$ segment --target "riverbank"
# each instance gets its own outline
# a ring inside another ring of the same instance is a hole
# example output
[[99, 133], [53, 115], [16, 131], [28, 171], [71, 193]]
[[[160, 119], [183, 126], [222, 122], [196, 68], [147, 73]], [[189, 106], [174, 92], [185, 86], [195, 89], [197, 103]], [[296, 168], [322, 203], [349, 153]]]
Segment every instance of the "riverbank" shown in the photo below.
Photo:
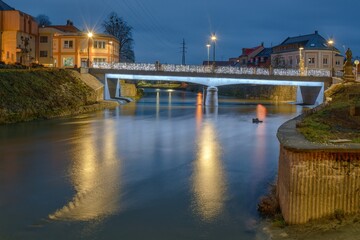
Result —
[[47, 119], [74, 115], [103, 109], [116, 107], [119, 103], [110, 101], [98, 101], [96, 91], [86, 84], [70, 70], [60, 69], [39, 69], [29, 70], [8, 69], [4, 70], [0, 70], [0, 124], [14, 123], [39, 119]]
[[294, 119], [287, 122], [280, 127], [277, 135], [280, 142], [280, 152], [278, 178], [276, 190], [269, 191], [269, 195], [263, 198], [259, 205], [259, 210], [273, 210], [276, 214], [279, 206], [285, 220], [280, 225], [273, 216], [261, 226], [263, 231], [267, 232], [271, 239], [329, 239], [329, 235], [333, 239], [359, 239], [360, 223], [358, 190], [360, 174], [359, 164], [360, 158], [360, 146], [359, 142], [360, 134], [360, 85], [356, 83], [347, 83], [332, 86], [326, 93], [326, 97], [330, 101]]

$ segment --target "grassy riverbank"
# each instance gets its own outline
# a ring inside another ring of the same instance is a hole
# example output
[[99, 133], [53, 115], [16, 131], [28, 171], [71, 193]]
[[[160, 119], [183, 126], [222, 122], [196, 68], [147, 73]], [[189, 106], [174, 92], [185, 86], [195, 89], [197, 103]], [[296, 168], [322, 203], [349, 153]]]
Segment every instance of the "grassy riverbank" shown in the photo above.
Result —
[[303, 118], [303, 119], [297, 126], [298, 129], [309, 141], [322, 143], [326, 143], [332, 140], [345, 139], [349, 140], [354, 143], [360, 143], [360, 83], [349, 83], [345, 84], [334, 85], [326, 92], [326, 96], [332, 99], [319, 110], [315, 111]]
[[114, 107], [117, 103], [109, 102], [97, 102], [95, 92], [78, 78], [68, 70], [60, 69], [45, 69], [27, 70], [8, 69], [4, 70], [0, 70], [0, 124], [34, 120], [37, 119], [47, 119], [56, 117], [73, 115], [101, 109], [107, 107]]

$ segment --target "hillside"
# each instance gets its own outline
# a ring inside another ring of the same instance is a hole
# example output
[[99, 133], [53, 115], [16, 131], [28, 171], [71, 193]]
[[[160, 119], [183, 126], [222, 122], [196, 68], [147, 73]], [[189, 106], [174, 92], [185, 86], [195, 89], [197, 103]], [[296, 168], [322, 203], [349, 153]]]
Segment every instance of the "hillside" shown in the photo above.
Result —
[[2, 69], [0, 72], [0, 124], [34, 120], [35, 119], [46, 119], [55, 117], [72, 115], [104, 108], [105, 107], [114, 107], [117, 103], [109, 102], [97, 102], [95, 91], [84, 83], [69, 70], [59, 69], [38, 69], [32, 70]]

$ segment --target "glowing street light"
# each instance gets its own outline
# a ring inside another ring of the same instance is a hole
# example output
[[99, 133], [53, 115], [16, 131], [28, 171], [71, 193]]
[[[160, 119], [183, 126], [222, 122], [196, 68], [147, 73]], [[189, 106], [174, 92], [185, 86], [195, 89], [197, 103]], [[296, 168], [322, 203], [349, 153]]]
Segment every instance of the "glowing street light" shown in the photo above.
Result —
[[208, 63], [208, 67], [210, 64], [209, 65], [210, 55], [210, 49], [211, 45], [209, 43], [206, 45], [207, 49], [207, 55], [208, 59], [207, 57]]
[[215, 65], [215, 49], [217, 37], [216, 36], [214, 32], [211, 37], [211, 41], [213, 42], [213, 62]]
[[88, 35], [88, 53], [87, 66], [89, 69], [90, 65], [90, 40], [93, 36], [93, 33], [92, 32], [88, 32], [87, 37]]
[[301, 46], [299, 49], [299, 66], [300, 76], [304, 76], [304, 60], [302, 56], [302, 50], [304, 50], [303, 46], [302, 48]]
[[358, 68], [359, 60], [355, 60], [354, 62], [355, 66], [355, 81], [357, 81], [358, 73]]
[[113, 63], [113, 49], [114, 51], [113, 41], [109, 41], [109, 43], [111, 46], [110, 52], [111, 50], [110, 55], [110, 63]]
[[333, 61], [334, 60], [333, 57], [334, 44], [334, 40], [333, 39], [329, 39], [328, 41], [328, 45], [332, 46], [331, 47], [331, 77], [332, 77], [334, 76], [334, 72]]

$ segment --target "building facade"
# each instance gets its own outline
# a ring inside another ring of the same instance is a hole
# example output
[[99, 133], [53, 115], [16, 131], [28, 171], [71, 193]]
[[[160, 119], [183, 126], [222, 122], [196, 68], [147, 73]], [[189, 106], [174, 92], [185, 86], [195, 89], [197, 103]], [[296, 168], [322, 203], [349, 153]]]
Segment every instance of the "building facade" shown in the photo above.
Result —
[[98, 62], [105, 62], [110, 63], [119, 61], [119, 42], [114, 36], [103, 34], [93, 34], [90, 38], [87, 32], [83, 32], [76, 28], [70, 20], [68, 20], [66, 25], [49, 26], [41, 27], [39, 30], [39, 63], [51, 67], [83, 67], [92, 66], [93, 63]]
[[300, 68], [300, 59], [304, 60], [304, 65], [305, 69], [327, 69], [329, 70], [334, 69], [334, 71], [341, 71], [343, 66], [344, 61], [344, 57], [340, 53], [338, 49], [328, 43], [328, 40], [324, 39], [316, 30], [313, 34], [303, 35], [295, 37], [289, 37], [283, 41], [280, 45], [274, 47], [271, 56], [271, 63], [273, 67], [278, 68]]
[[20, 63], [26, 65], [30, 64], [38, 61], [38, 25], [33, 17], [20, 11], [16, 10], [8, 5], [2, 1], [0, 1], [0, 61], [1, 61], [7, 64]]

